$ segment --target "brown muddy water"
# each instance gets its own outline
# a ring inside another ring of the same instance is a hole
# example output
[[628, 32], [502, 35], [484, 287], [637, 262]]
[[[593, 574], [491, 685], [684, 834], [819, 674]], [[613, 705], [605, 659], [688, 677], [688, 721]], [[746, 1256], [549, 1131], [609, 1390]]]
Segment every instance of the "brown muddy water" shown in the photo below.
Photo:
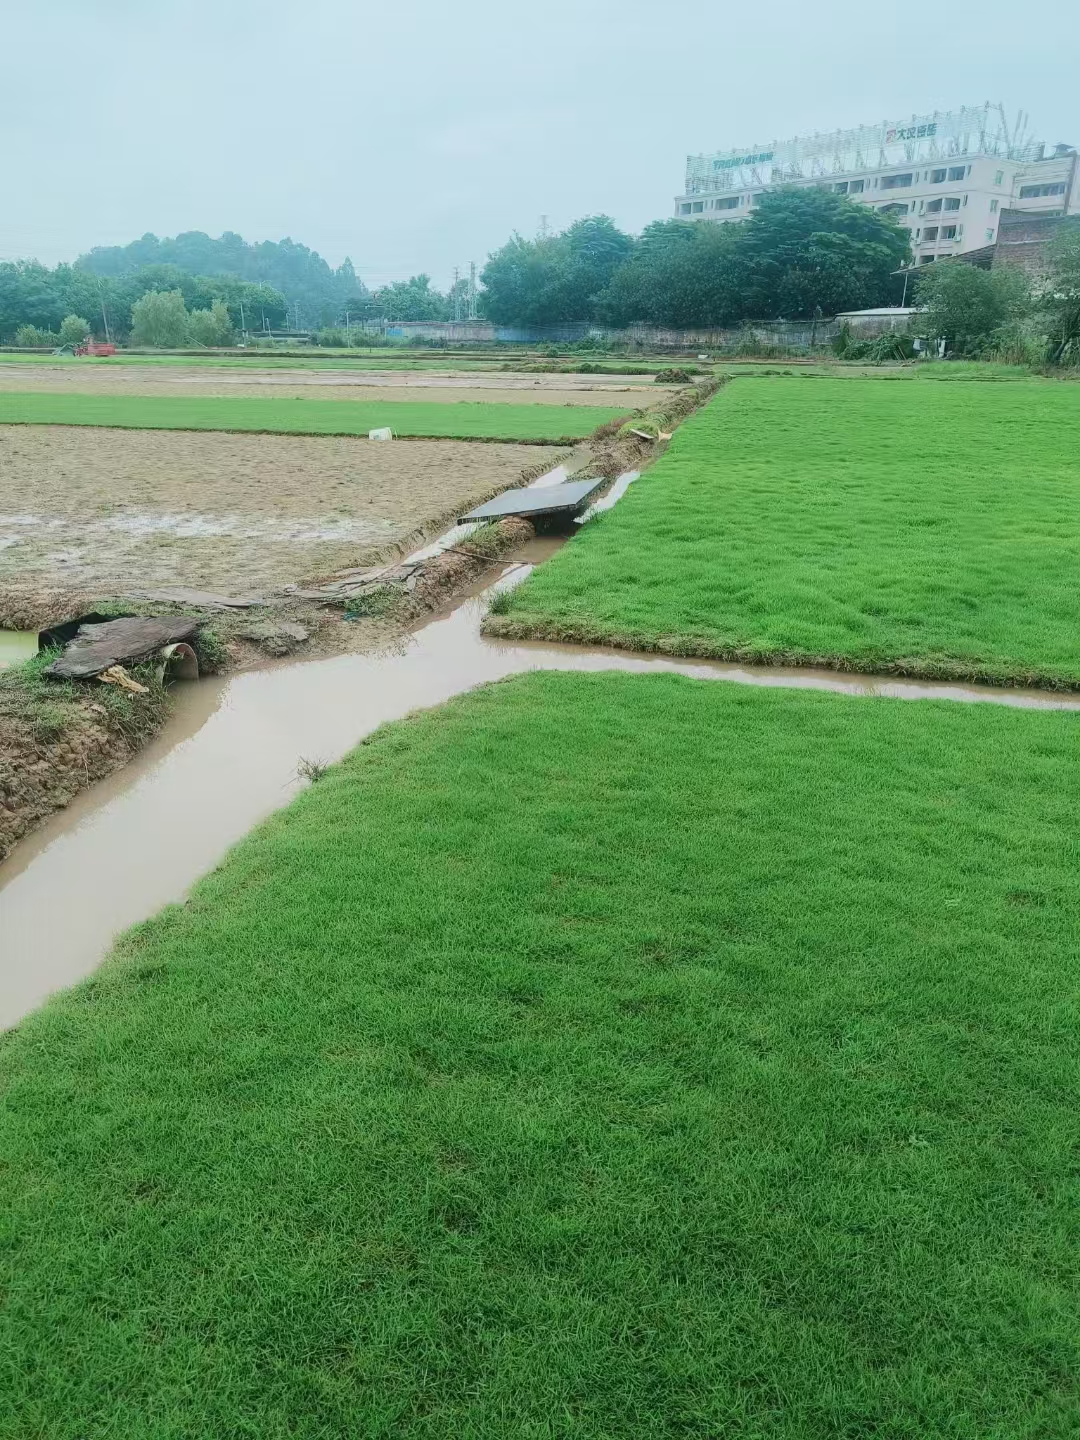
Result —
[[131, 764], [85, 793], [20, 845], [0, 870], [0, 1025], [12, 1025], [54, 992], [86, 976], [99, 964], [117, 933], [183, 897], [191, 885], [260, 820], [286, 803], [304, 783], [297, 775], [301, 761], [335, 761], [377, 727], [421, 708], [437, 705], [482, 684], [537, 669], [675, 674], [755, 685], [824, 689], [849, 695], [947, 699], [1049, 709], [1080, 709], [1080, 697], [846, 675], [826, 670], [762, 668], [545, 644], [517, 644], [486, 639], [479, 632], [487, 595], [518, 583], [562, 541], [534, 541], [493, 587], [412, 633], [394, 651], [280, 665], [181, 688], [171, 722]]
[[32, 657], [38, 653], [38, 636], [36, 631], [21, 631], [0, 629], [0, 669]]

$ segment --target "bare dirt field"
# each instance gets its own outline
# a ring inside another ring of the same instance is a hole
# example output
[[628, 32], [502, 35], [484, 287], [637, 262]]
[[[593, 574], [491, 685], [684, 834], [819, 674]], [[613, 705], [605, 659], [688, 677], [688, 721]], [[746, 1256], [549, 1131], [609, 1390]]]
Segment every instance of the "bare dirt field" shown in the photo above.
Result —
[[674, 392], [668, 387], [655, 385], [647, 377], [413, 372], [265, 370], [159, 366], [0, 365], [0, 391], [147, 395], [264, 396], [357, 401], [387, 399], [387, 390], [395, 391], [395, 398], [455, 402], [467, 399], [495, 403], [534, 403], [608, 406], [626, 403], [630, 409], [657, 405]]
[[366, 557], [521, 480], [522, 472], [566, 452], [545, 446], [433, 441], [382, 444], [354, 438], [43, 427], [1, 426], [0, 431], [0, 588], [125, 594], [133, 589], [181, 585], [232, 594], [263, 593], [363, 562]]

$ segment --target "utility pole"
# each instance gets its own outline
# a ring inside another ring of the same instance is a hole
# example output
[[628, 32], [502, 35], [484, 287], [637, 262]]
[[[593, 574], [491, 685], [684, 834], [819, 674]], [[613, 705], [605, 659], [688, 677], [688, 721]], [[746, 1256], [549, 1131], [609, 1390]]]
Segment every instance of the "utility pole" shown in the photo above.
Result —
[[109, 326], [101, 281], [99, 277], [97, 282], [106, 342], [110, 343], [110, 337]]
[[548, 214], [542, 214], [540, 218], [539, 230], [538, 233], [540, 239], [546, 240], [549, 235]]
[[459, 266], [455, 266], [453, 272], [453, 282], [452, 286], [453, 304], [453, 321], [458, 322], [461, 318], [460, 271]]
[[241, 299], [239, 305], [240, 309], [241, 327], [242, 336], [246, 336], [246, 329], [243, 302]]
[[468, 317], [471, 322], [477, 319], [477, 299], [476, 262], [470, 262], [470, 271], [468, 291]]

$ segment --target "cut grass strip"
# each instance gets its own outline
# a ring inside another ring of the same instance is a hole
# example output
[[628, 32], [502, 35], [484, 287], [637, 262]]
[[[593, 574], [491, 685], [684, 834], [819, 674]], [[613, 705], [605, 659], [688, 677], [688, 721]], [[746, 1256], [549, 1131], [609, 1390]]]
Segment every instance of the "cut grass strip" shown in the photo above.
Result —
[[507, 598], [488, 625], [496, 633], [589, 641], [771, 663], [816, 663], [861, 670], [1078, 688], [1080, 674], [1080, 387], [1049, 382], [905, 384], [881, 380], [775, 379], [736, 380], [677, 432], [668, 451], [617, 505]]
[[1080, 1427], [1080, 1258], [1076, 1198], [1080, 1057], [1080, 882], [1075, 821], [1080, 795], [1075, 716], [943, 703], [878, 701], [641, 677], [538, 674], [495, 687], [381, 732], [241, 845], [191, 898], [132, 934], [98, 976], [30, 1018], [3, 1042], [0, 1124], [0, 1430], [55, 1440], [205, 1436], [572, 1437], [601, 1440], [733, 1435], [808, 1440], [842, 1437], [1074, 1437]]
[[373, 428], [388, 426], [401, 438], [448, 438], [527, 443], [571, 443], [590, 434], [598, 426], [628, 414], [626, 408], [534, 404], [434, 403], [393, 400], [364, 402], [187, 396], [175, 397], [0, 392], [0, 424], [72, 425], [117, 428], [210, 430], [273, 433], [365, 436]]

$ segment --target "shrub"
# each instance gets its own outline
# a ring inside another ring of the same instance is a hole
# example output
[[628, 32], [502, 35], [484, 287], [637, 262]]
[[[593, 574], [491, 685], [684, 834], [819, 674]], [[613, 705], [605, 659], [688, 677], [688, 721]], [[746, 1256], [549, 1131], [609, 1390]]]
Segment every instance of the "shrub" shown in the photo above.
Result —
[[28, 324], [19, 327], [15, 334], [15, 345], [21, 348], [55, 348], [60, 342], [60, 338], [57, 334]]
[[236, 338], [227, 307], [223, 301], [217, 300], [208, 310], [196, 310], [191, 313], [188, 324], [188, 338], [190, 343], [209, 347], [231, 345]]
[[60, 324], [59, 337], [60, 343], [64, 345], [78, 346], [87, 340], [90, 334], [90, 326], [87, 320], [78, 315], [68, 314]]

